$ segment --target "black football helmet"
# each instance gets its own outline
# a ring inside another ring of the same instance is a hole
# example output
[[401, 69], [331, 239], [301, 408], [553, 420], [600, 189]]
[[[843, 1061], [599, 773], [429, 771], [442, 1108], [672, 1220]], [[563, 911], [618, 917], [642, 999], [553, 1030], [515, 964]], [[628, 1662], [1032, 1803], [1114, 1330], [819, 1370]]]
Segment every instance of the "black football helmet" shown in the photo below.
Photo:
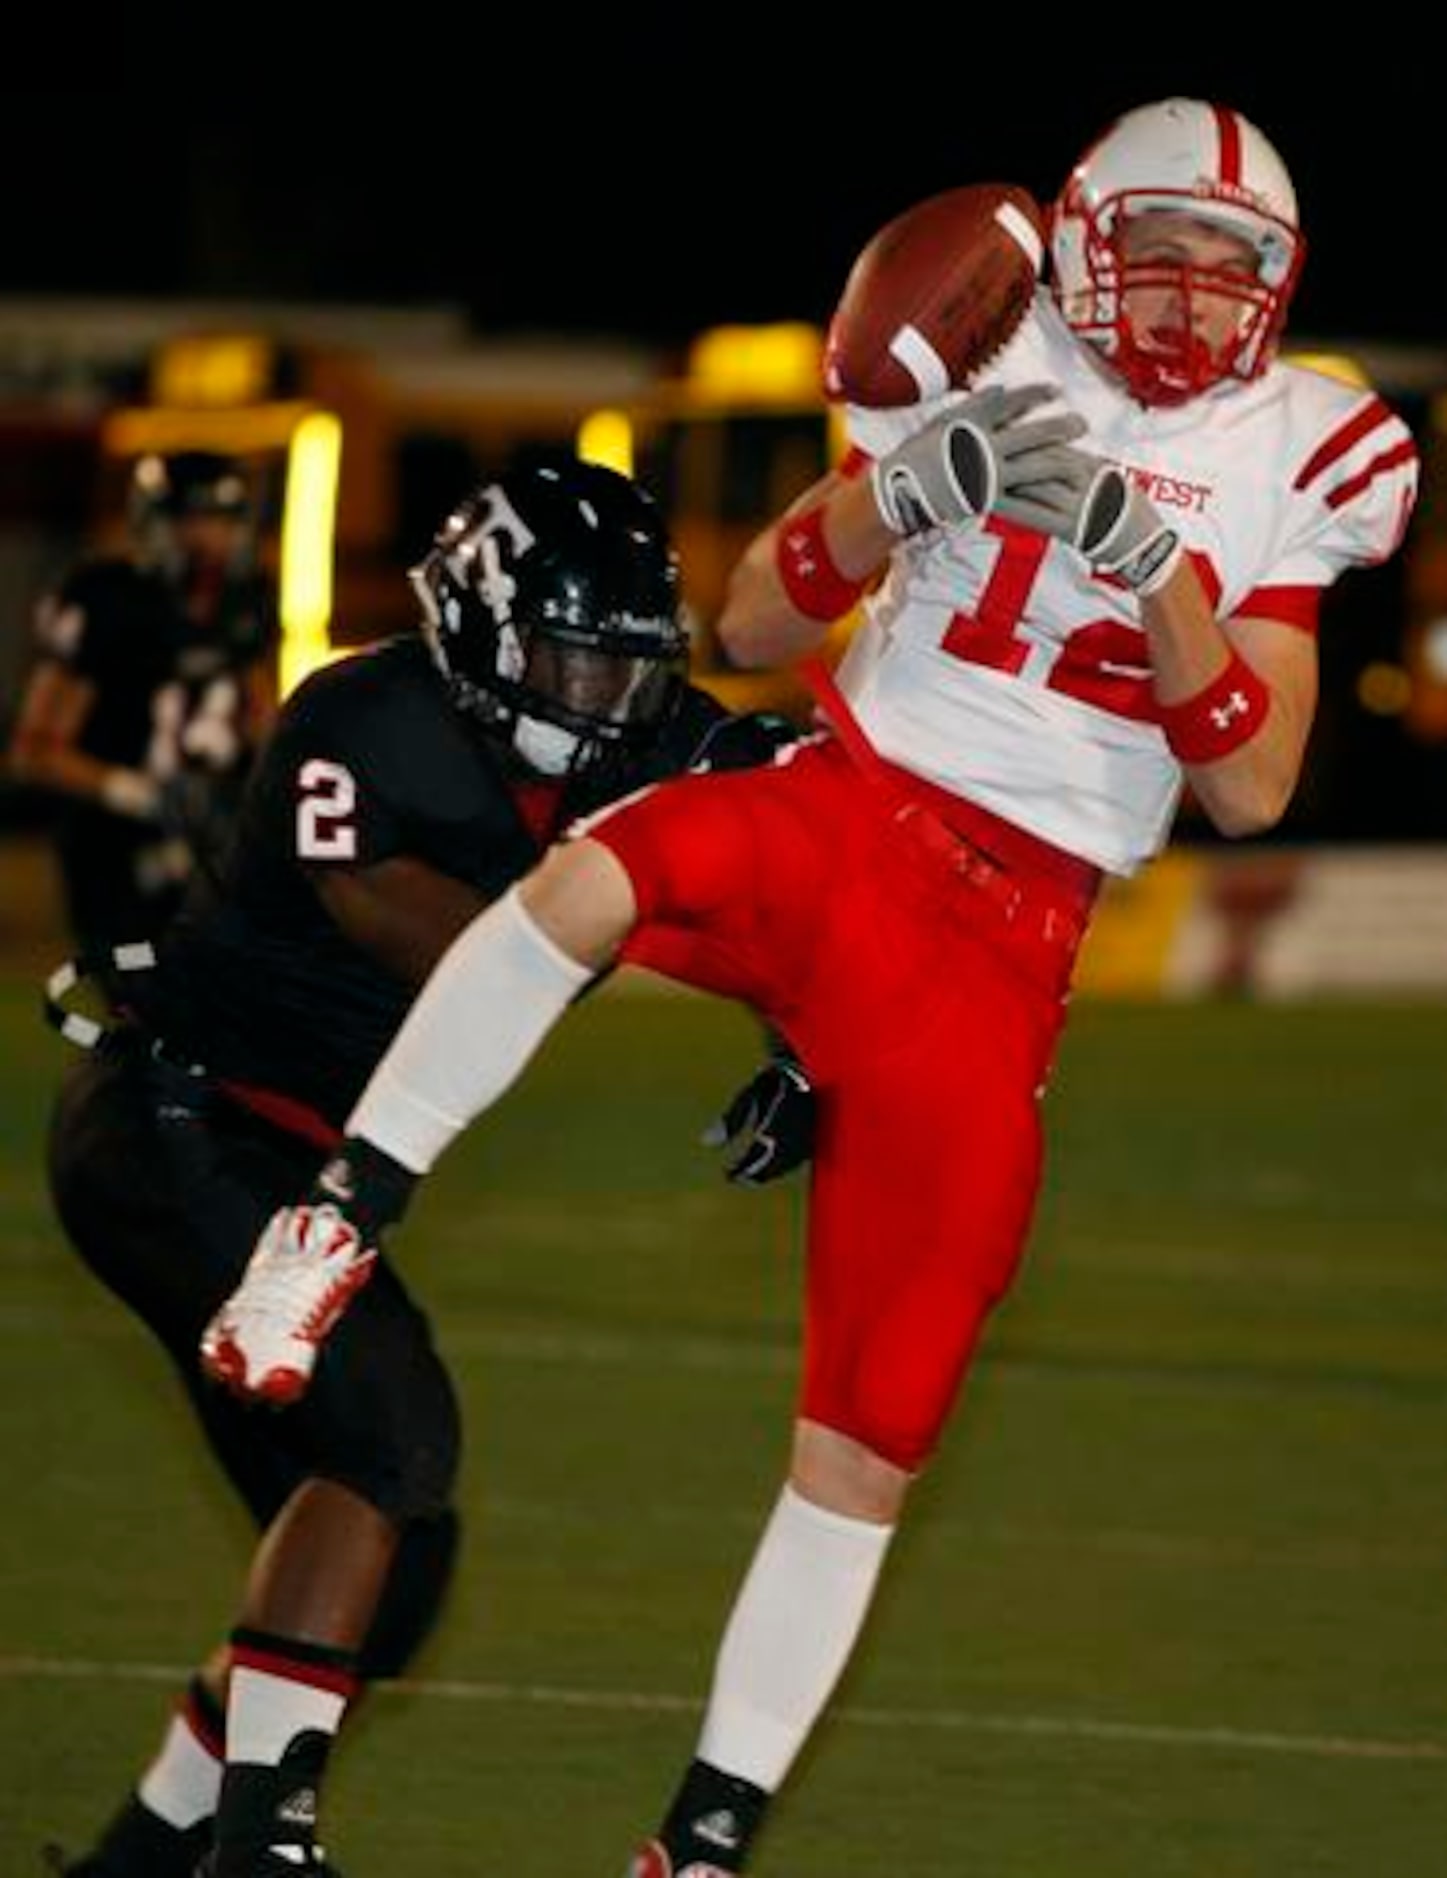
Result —
[[133, 486], [139, 501], [153, 512], [174, 519], [193, 514], [219, 514], [245, 518], [251, 511], [252, 501], [248, 477], [241, 463], [234, 457], [209, 451], [193, 450], [162, 455], [150, 454], [139, 458], [133, 470]]
[[676, 704], [687, 657], [687, 637], [680, 618], [677, 566], [660, 512], [638, 484], [612, 470], [574, 458], [517, 468], [473, 492], [446, 518], [427, 555], [409, 574], [423, 610], [422, 629], [457, 706], [501, 739], [524, 767], [538, 776], [568, 777], [627, 754], [649, 740]]
[[150, 453], [137, 458], [130, 475], [129, 520], [133, 539], [143, 560], [171, 577], [181, 578], [187, 558], [178, 536], [178, 525], [193, 517], [214, 516], [249, 525], [237, 532], [228, 563], [237, 572], [249, 561], [252, 549], [253, 497], [249, 478], [239, 459], [211, 451], [193, 450], [166, 454]]

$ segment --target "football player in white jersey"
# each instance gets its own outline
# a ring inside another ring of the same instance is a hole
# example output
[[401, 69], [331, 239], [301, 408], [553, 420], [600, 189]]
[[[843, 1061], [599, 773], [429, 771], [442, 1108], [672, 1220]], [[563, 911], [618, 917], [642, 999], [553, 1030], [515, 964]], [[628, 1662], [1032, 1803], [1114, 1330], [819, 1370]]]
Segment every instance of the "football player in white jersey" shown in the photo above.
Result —
[[1383, 560], [1398, 546], [1415, 497], [1416, 456], [1408, 430], [1379, 399], [1280, 362], [1276, 348], [1304, 254], [1291, 180], [1267, 138], [1233, 110], [1172, 98], [1127, 112], [1085, 153], [1054, 208], [1052, 281], [1005, 352], [970, 390], [888, 412], [851, 411], [852, 453], [751, 546], [736, 572], [718, 634], [738, 666], [778, 665], [805, 655], [882, 574], [836, 692], [820, 677], [825, 726], [771, 769], [664, 783], [582, 825], [451, 947], [351, 1115], [346, 1146], [305, 1204], [276, 1214], [239, 1290], [208, 1327], [205, 1361], [233, 1389], [263, 1398], [304, 1387], [321, 1339], [374, 1257], [400, 1170], [415, 1177], [511, 1083], [584, 981], [621, 955], [746, 1002], [794, 1041], [815, 1084], [820, 1114], [809, 1215], [807, 1319], [791, 1468], [730, 1614], [694, 1759], [631, 1878], [713, 1878], [743, 1869], [768, 1805], [820, 1715], [855, 1644], [912, 1479], [933, 1451], [990, 1309], [1010, 1283], [1029, 1228], [1040, 1172], [1039, 1114], [1077, 949], [1102, 875], [1131, 873], [1163, 845], [1184, 782], [1226, 835], [1270, 828], [1293, 795], [1314, 710], [1320, 597], [1344, 569]]

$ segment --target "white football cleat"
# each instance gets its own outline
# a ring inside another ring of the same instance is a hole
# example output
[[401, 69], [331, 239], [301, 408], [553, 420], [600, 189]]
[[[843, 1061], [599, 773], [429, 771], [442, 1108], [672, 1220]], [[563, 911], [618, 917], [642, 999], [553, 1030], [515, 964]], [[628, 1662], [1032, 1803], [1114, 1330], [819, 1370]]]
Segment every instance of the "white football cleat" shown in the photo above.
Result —
[[273, 1215], [257, 1244], [239, 1286], [214, 1314], [200, 1341], [204, 1372], [240, 1396], [283, 1407], [301, 1397], [309, 1383], [322, 1345], [354, 1296], [368, 1280], [378, 1253], [362, 1244], [357, 1228], [333, 1205], [283, 1207]]

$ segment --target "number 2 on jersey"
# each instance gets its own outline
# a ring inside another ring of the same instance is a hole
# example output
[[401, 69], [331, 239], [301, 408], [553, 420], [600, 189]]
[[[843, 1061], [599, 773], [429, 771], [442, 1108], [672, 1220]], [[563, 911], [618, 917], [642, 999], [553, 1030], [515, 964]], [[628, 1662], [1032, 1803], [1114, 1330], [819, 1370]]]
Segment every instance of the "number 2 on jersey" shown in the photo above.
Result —
[[300, 859], [351, 860], [357, 856], [357, 834], [355, 816], [357, 791], [354, 777], [345, 766], [325, 758], [310, 758], [297, 773], [300, 796], [297, 808], [297, 853]]

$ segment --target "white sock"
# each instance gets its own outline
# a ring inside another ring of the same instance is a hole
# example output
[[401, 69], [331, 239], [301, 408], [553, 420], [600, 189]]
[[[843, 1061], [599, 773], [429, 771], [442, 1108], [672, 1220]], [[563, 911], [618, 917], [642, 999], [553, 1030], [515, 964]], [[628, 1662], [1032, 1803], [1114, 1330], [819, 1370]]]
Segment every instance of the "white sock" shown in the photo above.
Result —
[[216, 1813], [222, 1776], [222, 1762], [194, 1732], [183, 1709], [173, 1717], [158, 1753], [139, 1784], [138, 1795], [145, 1807], [181, 1832]]
[[596, 974], [554, 945], [526, 911], [514, 887], [464, 929], [438, 964], [362, 1094], [347, 1123], [347, 1133], [362, 1137], [415, 1173], [425, 1174], [446, 1145], [511, 1085], [579, 989]]
[[227, 1716], [227, 1762], [276, 1766], [297, 1734], [313, 1729], [334, 1736], [348, 1707], [345, 1695], [312, 1682], [232, 1663]]
[[843, 1516], [814, 1505], [786, 1485], [759, 1544], [729, 1620], [717, 1660], [711, 1696], [697, 1751], [698, 1757], [771, 1793], [778, 1788], [838, 1681], [861, 1629], [894, 1528]]

